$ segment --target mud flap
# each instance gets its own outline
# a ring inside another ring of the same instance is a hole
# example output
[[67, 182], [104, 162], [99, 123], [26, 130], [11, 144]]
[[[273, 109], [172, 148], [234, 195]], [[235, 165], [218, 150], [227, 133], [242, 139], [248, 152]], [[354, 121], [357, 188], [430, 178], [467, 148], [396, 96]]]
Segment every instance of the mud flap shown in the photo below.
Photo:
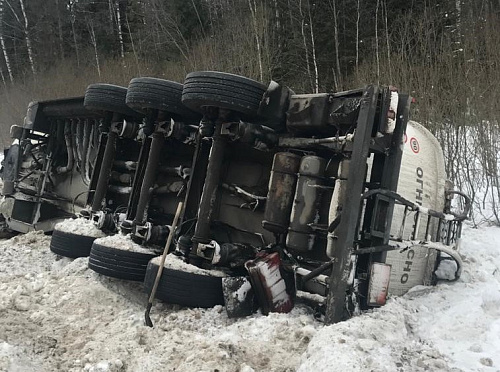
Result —
[[249, 279], [246, 277], [227, 277], [222, 279], [222, 286], [226, 311], [229, 318], [245, 317], [250, 315], [257, 310], [257, 305], [255, 302], [255, 294]]
[[293, 274], [286, 273], [283, 267], [279, 254], [275, 252], [270, 254], [264, 254], [258, 257], [254, 260], [248, 261], [245, 265], [250, 277], [250, 282], [254, 290], [257, 301], [261, 308], [262, 313], [266, 315], [270, 312], [286, 313], [290, 312], [294, 305], [294, 297], [291, 293], [295, 293], [295, 288]]

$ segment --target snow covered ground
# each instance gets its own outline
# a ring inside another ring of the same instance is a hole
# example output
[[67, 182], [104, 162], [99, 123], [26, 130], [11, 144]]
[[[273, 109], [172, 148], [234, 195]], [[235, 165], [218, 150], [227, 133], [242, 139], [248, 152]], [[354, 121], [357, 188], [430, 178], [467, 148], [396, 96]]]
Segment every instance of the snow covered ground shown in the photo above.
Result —
[[43, 371], [242, 371], [500, 371], [500, 228], [487, 227], [476, 230], [466, 227], [462, 249], [465, 265], [461, 280], [454, 283], [442, 283], [435, 287], [418, 287], [403, 297], [390, 299], [386, 306], [336, 325], [325, 326], [315, 320], [308, 308], [298, 306], [289, 314], [256, 315], [240, 320], [228, 319], [222, 306], [206, 310], [181, 308], [159, 303], [152, 308], [152, 317], [155, 327], [151, 329], [143, 325], [144, 312], [147, 299], [139, 284], [102, 277], [87, 268], [87, 259], [59, 259], [48, 250], [50, 238], [40, 233], [31, 233], [0, 242], [0, 371], [18, 372]]

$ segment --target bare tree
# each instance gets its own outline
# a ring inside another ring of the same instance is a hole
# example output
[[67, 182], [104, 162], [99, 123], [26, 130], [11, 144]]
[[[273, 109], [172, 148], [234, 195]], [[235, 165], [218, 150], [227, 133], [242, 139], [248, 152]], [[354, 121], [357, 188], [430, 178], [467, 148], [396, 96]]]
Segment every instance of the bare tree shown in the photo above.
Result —
[[386, 42], [387, 62], [389, 77], [392, 84], [392, 74], [391, 63], [390, 42], [389, 30], [388, 21], [387, 0], [382, 0], [383, 2], [384, 19], [385, 23], [385, 34]]
[[59, 0], [55, 0], [56, 11], [57, 17], [57, 21], [58, 35], [60, 54], [61, 58], [64, 58], [64, 40], [63, 35], [61, 13], [60, 11]]
[[305, 30], [305, 18], [303, 12], [302, 4], [302, 0], [299, 0], [299, 8], [301, 20], [301, 31], [303, 42], [305, 54], [306, 66], [308, 76], [309, 76], [310, 85], [314, 90], [314, 86], [312, 78], [310, 69], [309, 52], [308, 44], [307, 42]]
[[259, 66], [260, 77], [260, 81], [263, 81], [263, 72], [262, 59], [261, 44], [258, 27], [257, 18], [257, 6], [255, 0], [248, 0], [248, 4], [250, 9], [251, 14], [253, 23], [254, 33], [256, 43], [257, 51], [257, 55]]
[[25, 8], [24, 1], [25, 0], [19, 0], [24, 21], [24, 33], [28, 56], [32, 72], [35, 77], [36, 75], [36, 71], [35, 66], [34, 55], [33, 51], [31, 38], [29, 32], [29, 23]]
[[378, 22], [379, 4], [380, 0], [377, 0], [376, 4], [375, 23], [375, 41], [376, 57], [377, 77], [377, 82], [379, 85], [380, 77], [380, 66], [379, 47], [378, 26]]
[[[337, 11], [336, 0], [331, 0], [330, 4], [333, 16], [334, 30], [334, 35], [335, 57], [335, 72], [334, 76], [335, 90], [341, 90], [341, 72], [339, 56], [339, 34], [338, 15]], [[356, 39], [356, 48], [358, 48], [358, 33]], [[356, 67], [358, 62], [358, 56], [356, 53]], [[357, 34], [359, 31], [357, 28]], [[359, 0], [358, 1], [358, 7], [359, 5]], [[359, 12], [358, 15], [359, 18]]]
[[355, 62], [356, 68], [356, 72], [358, 72], [359, 62], [359, 46], [360, 42], [359, 37], [360, 14], [360, 0], [357, 0], [356, 20], [356, 40], [355, 45], [356, 53]]
[[123, 36], [121, 16], [120, 2], [119, 0], [115, 0], [115, 4], [116, 16], [117, 24], [118, 36], [120, 48], [120, 55], [122, 59], [122, 60], [124, 64], [125, 54], [125, 50]]
[[314, 42], [313, 19], [312, 21], [311, 10], [311, 5], [310, 1], [308, 5], [309, 17], [309, 30], [311, 34], [311, 39], [312, 57], [314, 69], [314, 92], [319, 93], [319, 83], [318, 68], [318, 64], [316, 60], [316, 46]]
[[13, 83], [14, 81], [11, 65], [5, 42], [3, 30], [5, 28], [3, 27], [4, 21], [4, 0], [0, 0], [0, 42], [8, 73], [9, 74], [10, 82]]
[[125, 17], [131, 45], [135, 60], [139, 75], [141, 75], [141, 69], [137, 52], [135, 46], [134, 39], [131, 32], [131, 28], [129, 23], [128, 16], [129, 15], [125, 14]]
[[70, 2], [69, 5], [70, 16], [70, 20], [72, 31], [73, 41], [76, 59], [77, 65], [77, 67], [80, 67], [80, 63], [79, 48], [77, 38], [75, 23], [76, 23], [76, 19], [75, 4], [74, 2]]
[[94, 53], [98, 75], [100, 77], [101, 77], [101, 73], [99, 57], [98, 52], [97, 42], [94, 25], [92, 19], [88, 18], [87, 20], [87, 24], [91, 40], [91, 43], [94, 49]]

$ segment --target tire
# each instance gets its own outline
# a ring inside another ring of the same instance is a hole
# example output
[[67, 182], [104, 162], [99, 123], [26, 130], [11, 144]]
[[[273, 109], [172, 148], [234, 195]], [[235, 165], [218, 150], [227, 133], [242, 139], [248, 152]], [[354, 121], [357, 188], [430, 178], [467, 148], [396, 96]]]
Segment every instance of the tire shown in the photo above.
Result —
[[96, 238], [96, 237], [81, 235], [65, 232], [55, 229], [54, 228], [52, 235], [50, 246], [50, 250], [54, 253], [61, 256], [72, 258], [84, 257], [88, 257], [90, 253], [93, 242]]
[[179, 116], [183, 119], [193, 121], [198, 121], [202, 117], [197, 113], [192, 111], [183, 105], [181, 101], [183, 86], [182, 84], [162, 79], [147, 77], [133, 78], [129, 84], [126, 97], [126, 104], [131, 108], [137, 111], [145, 114], [150, 109], [155, 109], [167, 112]]
[[[165, 302], [190, 307], [210, 308], [219, 305], [224, 305], [224, 300], [222, 288], [222, 278], [218, 277], [178, 270], [164, 267], [155, 296], [156, 298]], [[145, 292], [150, 293], [153, 287], [159, 267], [157, 263], [151, 261], [148, 266], [144, 283]]]
[[153, 258], [157, 256], [153, 253], [149, 254], [147, 253], [128, 251], [116, 248], [104, 246], [94, 242], [91, 249], [89, 259], [89, 268], [96, 272], [106, 276], [122, 279], [136, 281], [143, 281], [145, 277], [148, 264], [148, 262]]
[[89, 110], [100, 113], [105, 112], [113, 112], [133, 117], [141, 117], [141, 115], [126, 105], [127, 88], [109, 84], [91, 84], [86, 89], [84, 101], [84, 107]]
[[256, 118], [260, 102], [267, 87], [261, 83], [245, 77], [221, 72], [204, 71], [189, 73], [186, 77], [182, 94], [182, 103], [189, 108], [199, 112], [203, 112], [203, 106], [211, 106], [228, 109], [243, 114], [243, 118]]

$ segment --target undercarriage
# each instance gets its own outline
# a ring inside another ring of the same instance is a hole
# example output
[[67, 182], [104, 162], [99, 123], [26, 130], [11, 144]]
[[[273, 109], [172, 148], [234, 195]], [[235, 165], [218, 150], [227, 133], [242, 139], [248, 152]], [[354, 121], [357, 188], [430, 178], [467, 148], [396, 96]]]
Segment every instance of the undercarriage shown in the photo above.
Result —
[[[419, 124], [409, 121], [410, 97], [392, 87], [371, 86], [344, 92], [300, 95], [273, 81], [267, 86], [247, 78], [220, 72], [203, 71], [188, 74], [183, 84], [155, 78], [134, 78], [127, 88], [103, 84], [90, 85], [84, 97], [35, 103], [29, 107], [24, 125], [12, 129], [14, 142], [6, 154], [3, 170], [4, 189], [1, 210], [10, 229], [22, 232], [37, 229], [54, 232], [50, 250], [67, 257], [89, 256], [89, 267], [102, 275], [145, 282], [145, 289], [163, 301], [198, 307], [225, 305], [229, 317], [246, 316], [260, 308], [262, 312], [289, 312], [298, 300], [313, 306], [327, 323], [342, 321], [359, 311], [384, 305], [388, 295], [401, 295], [415, 285], [436, 283], [435, 271], [442, 259], [456, 262], [452, 280], [460, 276], [461, 260], [456, 248], [471, 200], [447, 183], [442, 152], [436, 139]], [[458, 212], [452, 210], [452, 198], [463, 198], [465, 210]], [[174, 221], [179, 204], [178, 222]]]

